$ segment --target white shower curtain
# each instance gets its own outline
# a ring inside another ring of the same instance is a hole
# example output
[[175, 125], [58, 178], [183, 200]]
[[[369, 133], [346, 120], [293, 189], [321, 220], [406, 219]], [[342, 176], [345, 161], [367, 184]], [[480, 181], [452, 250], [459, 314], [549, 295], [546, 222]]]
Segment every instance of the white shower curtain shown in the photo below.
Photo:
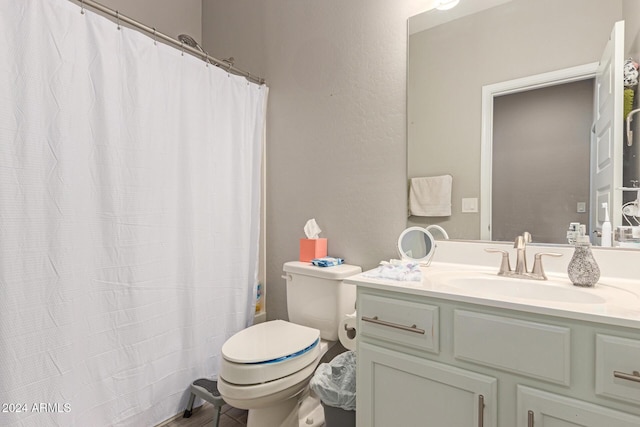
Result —
[[198, 378], [217, 376], [220, 349], [226, 338], [251, 323], [257, 272], [261, 155], [267, 90], [161, 43], [154, 44], [153, 38], [115, 24], [66, 0], [0, 0], [0, 405], [0, 426], [151, 426], [184, 410], [189, 383]]

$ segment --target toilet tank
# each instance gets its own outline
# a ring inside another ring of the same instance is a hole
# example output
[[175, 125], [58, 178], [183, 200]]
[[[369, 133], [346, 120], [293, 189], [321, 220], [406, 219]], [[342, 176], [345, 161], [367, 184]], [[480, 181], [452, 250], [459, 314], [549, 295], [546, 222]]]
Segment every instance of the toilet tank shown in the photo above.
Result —
[[355, 312], [356, 286], [343, 283], [343, 279], [361, 272], [361, 267], [345, 264], [329, 267], [317, 267], [305, 262], [292, 261], [284, 264], [283, 269], [285, 273], [287, 292], [287, 309], [290, 322], [314, 328], [320, 330], [321, 338], [330, 341], [338, 341], [338, 328], [343, 316]]

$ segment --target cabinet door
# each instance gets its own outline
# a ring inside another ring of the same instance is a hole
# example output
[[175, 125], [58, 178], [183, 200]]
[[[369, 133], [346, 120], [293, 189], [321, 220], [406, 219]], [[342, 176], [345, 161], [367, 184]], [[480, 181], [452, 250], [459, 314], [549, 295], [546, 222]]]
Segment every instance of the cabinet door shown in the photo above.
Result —
[[640, 417], [614, 410], [590, 403], [518, 385], [517, 390], [517, 427], [630, 427], [640, 427]]
[[496, 400], [497, 382], [494, 378], [365, 343], [360, 343], [357, 370], [357, 427], [419, 426], [440, 427], [495, 427], [497, 412]]

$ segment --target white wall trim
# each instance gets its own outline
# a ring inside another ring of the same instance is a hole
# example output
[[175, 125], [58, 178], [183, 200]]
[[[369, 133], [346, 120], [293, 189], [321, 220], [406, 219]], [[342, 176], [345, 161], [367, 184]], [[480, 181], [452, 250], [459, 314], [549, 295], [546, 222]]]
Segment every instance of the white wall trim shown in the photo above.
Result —
[[481, 145], [481, 156], [480, 197], [481, 201], [480, 214], [480, 239], [485, 240], [492, 240], [491, 220], [492, 178], [493, 115], [494, 97], [505, 95], [588, 79], [595, 77], [599, 62], [595, 62], [577, 66], [488, 85], [482, 86]]

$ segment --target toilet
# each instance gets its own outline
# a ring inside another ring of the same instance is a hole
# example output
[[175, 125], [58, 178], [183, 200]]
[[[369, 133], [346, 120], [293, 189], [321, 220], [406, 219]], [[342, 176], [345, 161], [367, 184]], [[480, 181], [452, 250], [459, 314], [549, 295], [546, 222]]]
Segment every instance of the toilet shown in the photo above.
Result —
[[360, 267], [346, 264], [329, 267], [316, 267], [309, 263], [293, 261], [285, 263], [283, 267], [287, 290], [287, 308], [289, 321], [275, 320], [254, 325], [235, 334], [224, 343], [217, 389], [228, 404], [237, 408], [249, 410], [247, 427], [278, 427], [319, 426], [323, 425], [322, 409], [317, 398], [309, 397], [308, 384], [322, 356], [338, 339], [338, 329], [344, 317], [355, 310], [356, 287], [342, 283], [345, 278], [362, 272]]

